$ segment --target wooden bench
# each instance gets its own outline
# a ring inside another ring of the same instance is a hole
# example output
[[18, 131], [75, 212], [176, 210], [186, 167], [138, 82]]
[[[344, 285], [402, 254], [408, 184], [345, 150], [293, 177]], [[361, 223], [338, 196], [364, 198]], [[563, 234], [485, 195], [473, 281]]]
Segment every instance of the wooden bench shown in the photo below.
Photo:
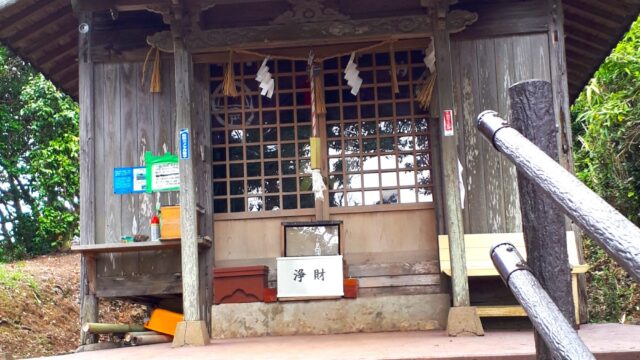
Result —
[[[97, 257], [103, 254], [126, 253], [134, 253], [146, 251], [171, 250], [181, 251], [181, 240], [165, 240], [163, 241], [153, 241], [126, 243], [113, 243], [82, 245], [73, 245], [70, 250], [81, 254], [85, 261], [89, 293], [98, 297], [139, 297], [182, 293], [182, 282], [181, 273], [175, 274], [136, 274], [128, 277], [104, 278], [98, 276]], [[207, 237], [198, 237], [198, 250], [211, 247], [213, 242]]]
[[[465, 234], [465, 253], [467, 272], [467, 277], [476, 277], [499, 276], [490, 258], [490, 250], [493, 245], [500, 242], [509, 242], [513, 244], [526, 260], [526, 254], [523, 233], [496, 233], [492, 234]], [[589, 266], [579, 262], [574, 233], [570, 231], [567, 235], [567, 245], [569, 261], [571, 266], [571, 275], [572, 291], [575, 310], [576, 321], [579, 322], [579, 302], [577, 278], [577, 274], [584, 273], [588, 270]], [[520, 305], [498, 305], [494, 306], [477, 306], [479, 316], [488, 317], [528, 316]], [[451, 268], [448, 235], [439, 235], [438, 240], [441, 271], [451, 277]]]

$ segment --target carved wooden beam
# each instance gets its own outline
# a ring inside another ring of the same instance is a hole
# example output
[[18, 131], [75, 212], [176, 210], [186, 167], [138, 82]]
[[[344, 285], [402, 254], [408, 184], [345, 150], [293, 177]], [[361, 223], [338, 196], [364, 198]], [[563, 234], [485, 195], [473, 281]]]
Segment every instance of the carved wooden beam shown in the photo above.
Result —
[[211, 0], [201, 0], [197, 1], [191, 0], [172, 0], [169, 2], [147, 6], [146, 10], [156, 13], [161, 14], [164, 22], [171, 25], [171, 34], [175, 37], [186, 38], [191, 32], [200, 32], [199, 23], [201, 13], [206, 10], [216, 5], [217, 1]]
[[[432, 36], [432, 25], [429, 17], [422, 15], [351, 20], [347, 19], [339, 21], [328, 21], [308, 23], [290, 23], [238, 28], [215, 29], [203, 31], [193, 28], [191, 32], [186, 35], [185, 42], [191, 52], [223, 51], [232, 48], [256, 48], [294, 46], [314, 46], [333, 43], [343, 43], [367, 41], [373, 41], [389, 38], [405, 39]], [[461, 31], [477, 20], [477, 14], [468, 11], [454, 10], [446, 15], [446, 26], [449, 32], [453, 33]], [[147, 43], [167, 52], [173, 52], [173, 39], [170, 31], [163, 31], [147, 37]]]
[[[170, 2], [170, 0], [71, 0], [74, 11], [78, 12], [83, 11], [89, 11], [93, 12], [109, 10], [111, 9], [123, 12], [126, 11], [135, 11], [146, 10], [151, 6], [156, 6], [166, 4]], [[268, 2], [278, 1], [276, 0], [216, 0], [215, 3], [220, 5], [229, 4], [245, 3]], [[189, 0], [190, 3], [195, 3], [200, 0]], [[43, 6], [42, 4], [38, 4], [38, 6]]]

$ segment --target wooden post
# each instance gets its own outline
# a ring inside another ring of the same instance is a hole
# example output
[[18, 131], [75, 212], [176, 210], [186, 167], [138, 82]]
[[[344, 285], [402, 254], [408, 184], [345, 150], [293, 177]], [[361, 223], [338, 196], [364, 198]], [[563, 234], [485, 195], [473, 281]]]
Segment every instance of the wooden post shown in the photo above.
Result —
[[[453, 94], [453, 79], [451, 61], [450, 38], [446, 25], [446, 17], [448, 10], [448, 1], [432, 1], [430, 11], [433, 27], [433, 37], [436, 60], [438, 106], [440, 114], [440, 142], [441, 168], [443, 177], [442, 183], [445, 223], [449, 239], [452, 276], [453, 307], [450, 311], [448, 320], [447, 331], [450, 336], [465, 334], [483, 335], [484, 334], [476, 309], [470, 306], [470, 300], [465, 260], [464, 237], [464, 227], [458, 176], [458, 159], [454, 113]], [[452, 128], [448, 130], [444, 124], [445, 114], [450, 117]]]
[[178, 324], [173, 344], [174, 346], [193, 345], [203, 345], [209, 342], [208, 331], [200, 310], [198, 250], [197, 237], [197, 217], [194, 170], [194, 157], [198, 156], [198, 149], [194, 153], [193, 144], [192, 117], [194, 110], [192, 99], [193, 71], [192, 55], [187, 48], [184, 39], [186, 27], [182, 21], [187, 18], [183, 8], [175, 7], [174, 21], [171, 25], [174, 39], [175, 92], [176, 100], [176, 129], [178, 133], [180, 160], [179, 164], [180, 174], [181, 245], [181, 254], [184, 321]]
[[[210, 98], [209, 94], [210, 86], [210, 70], [207, 64], [194, 65], [194, 96], [192, 100], [197, 108], [192, 123], [194, 131], [192, 148], [196, 151], [194, 155], [195, 166], [194, 170], [196, 182], [196, 194], [198, 207], [202, 207], [203, 213], [198, 215], [199, 236], [204, 236], [214, 240], [213, 229], [214, 224], [213, 215], [213, 205], [212, 152], [206, 149], [210, 149], [211, 139], [211, 131], [209, 119], [210, 115]], [[213, 303], [213, 287], [214, 246], [199, 248], [199, 257], [200, 279], [199, 291], [201, 315], [210, 330], [211, 322], [211, 307]]]
[[[572, 299], [571, 272], [568, 258], [564, 216], [559, 207], [531, 181], [518, 172], [518, 184], [524, 236], [528, 257], [528, 262], [535, 276], [570, 324], [575, 324], [574, 308]], [[509, 90], [511, 105], [513, 127], [520, 132], [554, 160], [558, 161], [557, 131], [555, 119], [552, 88], [550, 83], [542, 80], [531, 80], [515, 84]], [[552, 359], [552, 354], [537, 332], [535, 332], [536, 351], [539, 359]]]
[[[561, 0], [547, 0], [547, 8], [549, 28], [550, 66], [553, 91], [554, 107], [560, 129], [559, 134], [560, 162], [569, 172], [574, 173], [574, 163], [571, 150], [573, 144], [569, 102], [568, 85], [565, 50], [564, 17]], [[579, 323], [588, 323], [586, 274], [578, 274], [579, 300]], [[576, 235], [575, 239], [578, 252], [578, 259], [581, 263], [585, 262], [583, 249], [581, 229], [566, 218], [565, 225], [573, 230]]]
[[198, 274], [197, 267], [197, 234], [196, 219], [195, 186], [193, 167], [193, 152], [191, 148], [191, 139], [192, 135], [191, 120], [192, 105], [191, 98], [191, 86], [193, 75], [191, 55], [179, 39], [175, 44], [174, 60], [175, 64], [176, 108], [176, 131], [184, 133], [179, 136], [186, 136], [187, 144], [180, 140], [181, 145], [180, 152], [186, 151], [181, 147], [186, 145], [187, 159], [181, 158], [179, 163], [180, 173], [180, 203], [181, 225], [181, 241], [184, 315], [186, 321], [199, 320], [199, 307], [197, 303]]
[[[95, 205], [95, 180], [96, 176], [95, 159], [94, 108], [94, 74], [91, 54], [92, 12], [79, 14], [79, 91], [80, 117], [79, 121], [80, 131], [80, 244], [86, 245], [95, 243], [95, 216], [96, 212]], [[80, 300], [81, 304], [80, 320], [82, 324], [89, 322], [98, 322], [98, 302], [94, 292], [89, 289], [95, 289], [95, 283], [96, 274], [95, 259], [82, 255], [81, 262]], [[81, 331], [81, 345], [97, 342], [97, 337]]]

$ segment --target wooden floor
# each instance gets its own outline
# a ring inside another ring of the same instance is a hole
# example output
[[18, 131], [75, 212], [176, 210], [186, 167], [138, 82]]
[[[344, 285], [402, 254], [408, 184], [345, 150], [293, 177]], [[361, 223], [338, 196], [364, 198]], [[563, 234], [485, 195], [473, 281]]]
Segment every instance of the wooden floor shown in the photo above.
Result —
[[[523, 360], [535, 359], [533, 336], [530, 330], [515, 331], [501, 330], [488, 331], [484, 337], [466, 337], [448, 338], [443, 331], [405, 332], [311, 336], [298, 336], [251, 338], [228, 340], [217, 340], [207, 347], [190, 347], [173, 349], [167, 344], [133, 347], [67, 355], [49, 358], [63, 360], [107, 359], [111, 360], [152, 359], [205, 359], [209, 360], [226, 359], [303, 359], [308, 360], [325, 359], [401, 359], [496, 360], [500, 359]], [[580, 331], [580, 335], [599, 360], [625, 360], [640, 359], [640, 326], [611, 324], [599, 324], [597, 325], [583, 325]]]

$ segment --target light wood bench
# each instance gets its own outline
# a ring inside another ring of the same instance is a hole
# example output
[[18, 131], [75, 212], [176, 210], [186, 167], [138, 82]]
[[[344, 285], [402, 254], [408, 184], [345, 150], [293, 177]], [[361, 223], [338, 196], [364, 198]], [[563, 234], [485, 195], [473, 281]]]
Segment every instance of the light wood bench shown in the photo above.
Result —
[[[490, 258], [490, 250], [493, 245], [500, 242], [511, 242], [526, 260], [526, 254], [523, 233], [496, 233], [492, 234], [465, 234], [465, 253], [467, 272], [467, 277], [499, 276]], [[571, 266], [571, 276], [572, 290], [576, 319], [579, 323], [579, 302], [577, 278], [577, 274], [584, 273], [588, 270], [589, 266], [579, 262], [574, 232], [569, 231], [567, 235], [567, 245], [569, 261]], [[494, 306], [481, 306], [477, 307], [479, 316], [488, 317], [527, 316], [523, 308], [518, 305], [499, 305]], [[438, 238], [440, 263], [441, 271], [451, 277], [451, 268], [448, 235], [440, 235]]]

